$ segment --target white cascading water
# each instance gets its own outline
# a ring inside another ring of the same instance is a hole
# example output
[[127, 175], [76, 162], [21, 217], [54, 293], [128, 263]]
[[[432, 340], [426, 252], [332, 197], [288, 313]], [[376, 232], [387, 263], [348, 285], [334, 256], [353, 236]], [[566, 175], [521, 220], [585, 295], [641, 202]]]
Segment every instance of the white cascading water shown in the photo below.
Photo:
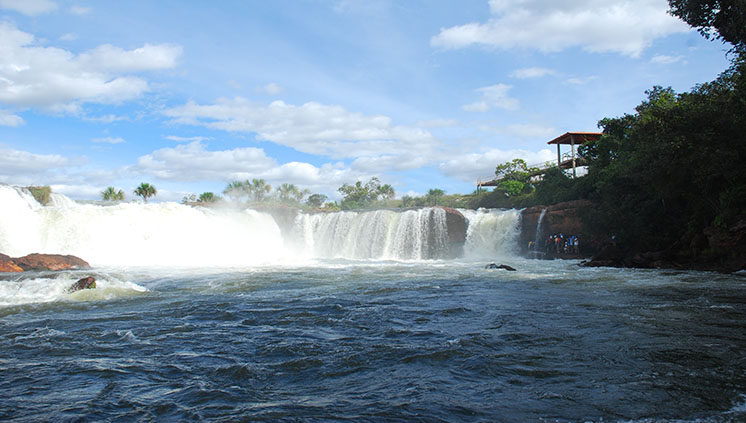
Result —
[[107, 206], [78, 204], [54, 194], [50, 206], [42, 207], [30, 195], [19, 188], [0, 185], [0, 252], [14, 257], [34, 253], [70, 254], [78, 256], [95, 266], [240, 266], [277, 262], [286, 256], [280, 231], [272, 216], [251, 210], [219, 210], [200, 209], [173, 203], [146, 204], [128, 203]]
[[296, 220], [296, 231], [302, 238], [304, 247], [313, 257], [328, 258], [417, 260], [436, 258], [446, 253], [448, 242], [445, 210], [438, 208], [422, 208], [424, 209], [400, 211], [382, 210], [357, 212], [353, 211], [337, 212], [333, 213], [299, 214]]
[[[180, 266], [187, 267], [244, 266], [292, 262], [296, 264], [304, 259], [331, 258], [387, 260], [415, 260], [448, 258], [450, 249], [446, 213], [441, 207], [399, 211], [386, 210], [299, 214], [292, 229], [293, 239], [285, 240], [275, 220], [267, 213], [250, 210], [196, 208], [174, 203], [125, 203], [114, 205], [77, 204], [61, 194], [52, 194], [48, 206], [42, 206], [24, 189], [0, 184], [0, 252], [15, 257], [33, 253], [70, 254], [78, 256], [95, 266]], [[515, 210], [460, 210], [468, 221], [467, 238], [464, 247], [464, 258], [491, 258], [511, 255], [515, 249], [520, 213]]]
[[515, 254], [517, 240], [520, 233], [520, 211], [514, 209], [508, 210], [480, 209], [478, 210], [459, 210], [469, 222], [466, 242], [464, 248], [464, 257], [472, 259], [482, 258], [491, 259], [510, 256]]

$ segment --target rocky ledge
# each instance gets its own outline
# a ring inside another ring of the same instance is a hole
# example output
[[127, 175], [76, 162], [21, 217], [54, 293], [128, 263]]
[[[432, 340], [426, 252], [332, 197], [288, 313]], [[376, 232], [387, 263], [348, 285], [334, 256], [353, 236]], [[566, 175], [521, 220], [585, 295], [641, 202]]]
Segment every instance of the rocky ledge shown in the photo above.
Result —
[[13, 258], [4, 254], [0, 253], [0, 272], [7, 272], [14, 273], [18, 272], [46, 270], [54, 271], [76, 269], [89, 269], [90, 265], [85, 261], [75, 256], [69, 255], [47, 254], [31, 254], [21, 257]]

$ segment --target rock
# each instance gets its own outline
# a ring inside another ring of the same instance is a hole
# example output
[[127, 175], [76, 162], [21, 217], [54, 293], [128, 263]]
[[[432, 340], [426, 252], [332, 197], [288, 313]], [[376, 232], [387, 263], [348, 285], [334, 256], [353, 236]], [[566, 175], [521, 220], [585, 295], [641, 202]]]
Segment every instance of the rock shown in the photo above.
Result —
[[509, 271], [516, 271], [516, 269], [510, 266], [503, 264], [498, 265], [495, 263], [491, 263], [487, 265], [486, 264], [485, 269], [501, 269]]
[[460, 257], [463, 255], [463, 248], [466, 240], [468, 224], [466, 219], [460, 211], [451, 208], [443, 207], [442, 208], [446, 213], [446, 224], [448, 236], [449, 248], [449, 258]]
[[74, 292], [85, 289], [96, 289], [96, 281], [94, 277], [88, 276], [90, 277], [83, 278], [79, 280], [68, 288], [68, 292]]
[[[588, 236], [589, 230], [583, 222], [583, 215], [595, 207], [593, 202], [586, 200], [576, 200], [548, 206], [535, 206], [524, 209], [521, 213], [521, 231], [519, 244], [523, 252], [527, 253], [529, 241], [539, 242], [536, 247], [539, 251], [543, 251], [545, 239], [552, 234], [576, 235], [579, 239], [580, 257], [589, 257], [598, 251], [599, 240], [592, 239]], [[539, 219], [543, 210], [546, 210], [541, 226], [541, 233], [537, 234], [537, 227]]]
[[91, 268], [89, 264], [83, 260], [75, 256], [69, 255], [45, 254], [31, 254], [23, 257], [13, 259], [14, 263], [25, 271], [34, 270], [53, 270], [51, 271], [74, 269], [86, 269]]
[[0, 272], [14, 273], [23, 272], [23, 269], [16, 264], [15, 263], [12, 258], [6, 255], [0, 253]]

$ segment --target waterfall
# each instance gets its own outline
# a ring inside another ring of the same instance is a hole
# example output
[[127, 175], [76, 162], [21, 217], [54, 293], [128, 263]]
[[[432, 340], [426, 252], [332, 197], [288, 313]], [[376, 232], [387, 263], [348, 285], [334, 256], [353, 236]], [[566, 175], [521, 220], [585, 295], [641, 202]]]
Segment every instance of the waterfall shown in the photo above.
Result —
[[447, 251], [448, 237], [446, 221], [446, 212], [440, 208], [424, 208], [417, 210], [396, 211], [388, 210], [366, 211], [347, 211], [330, 213], [300, 214], [296, 220], [296, 233], [302, 237], [306, 251], [315, 257], [326, 258], [419, 260], [424, 259], [443, 258]]
[[514, 254], [518, 232], [519, 212], [515, 210], [459, 210], [466, 220], [454, 212], [439, 207], [402, 210], [346, 211], [327, 213], [300, 213], [281, 230], [271, 214], [249, 209], [192, 207], [174, 203], [81, 204], [53, 192], [47, 206], [41, 205], [24, 189], [0, 184], [0, 252], [15, 257], [33, 253], [70, 254], [80, 257], [95, 266], [183, 266], [187, 267], [238, 266], [302, 262], [315, 259], [387, 260], [422, 260], [458, 258], [462, 255], [467, 258], [490, 258]]
[[516, 244], [520, 231], [520, 212], [514, 209], [508, 210], [480, 209], [475, 211], [471, 210], [460, 210], [468, 220], [469, 224], [464, 251], [465, 258], [483, 258], [490, 259], [515, 255]]
[[93, 265], [124, 266], [232, 266], [258, 264], [279, 261], [287, 256], [278, 227], [270, 215], [250, 210], [216, 210], [196, 208], [174, 203], [147, 204], [131, 203], [104, 206], [76, 203], [59, 199], [49, 203], [61, 205], [44, 207], [18, 188], [0, 185], [0, 252], [12, 256], [20, 256], [32, 253], [72, 254], [81, 257]]
[[533, 253], [535, 256], [543, 246], [542, 242], [544, 238], [542, 231], [542, 226], [543, 220], [547, 210], [545, 207], [541, 212], [538, 219], [535, 234], [535, 238], [533, 246], [533, 251], [529, 251], [529, 254]]

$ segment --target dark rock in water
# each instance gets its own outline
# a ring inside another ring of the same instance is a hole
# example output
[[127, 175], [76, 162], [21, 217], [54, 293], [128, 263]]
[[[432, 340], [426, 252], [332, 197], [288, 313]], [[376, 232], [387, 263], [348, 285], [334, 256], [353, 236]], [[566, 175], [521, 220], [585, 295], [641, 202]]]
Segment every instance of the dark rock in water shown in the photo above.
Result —
[[69, 255], [47, 254], [31, 254], [26, 256], [12, 259], [14, 263], [25, 271], [34, 270], [51, 270], [86, 269], [90, 268], [89, 264], [83, 260], [75, 256]]
[[94, 277], [88, 276], [90, 277], [83, 278], [79, 280], [68, 288], [68, 292], [74, 292], [85, 289], [96, 289], [96, 281]]
[[509, 271], [516, 271], [516, 269], [508, 265], [502, 264], [498, 265], [495, 263], [491, 263], [487, 265], [486, 264], [485, 269], [501, 269]]

